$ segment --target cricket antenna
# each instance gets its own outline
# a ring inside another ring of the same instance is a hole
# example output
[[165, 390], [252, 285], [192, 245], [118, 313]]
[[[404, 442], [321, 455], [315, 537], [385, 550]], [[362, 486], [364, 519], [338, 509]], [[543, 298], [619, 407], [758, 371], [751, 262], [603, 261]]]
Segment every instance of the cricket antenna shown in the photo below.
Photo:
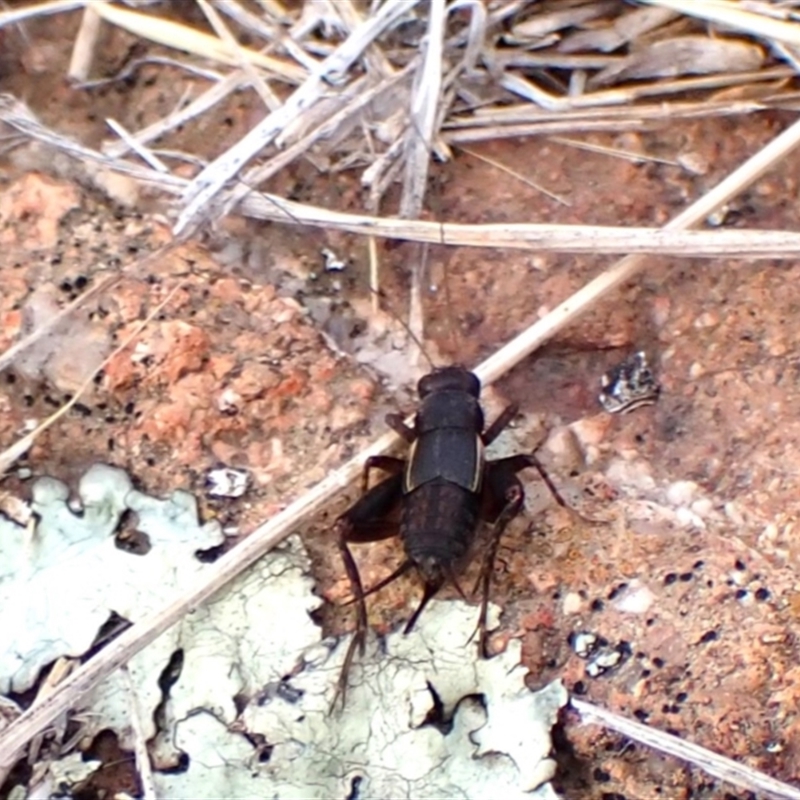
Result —
[[394, 309], [383, 290], [370, 287], [370, 291], [376, 296], [384, 301], [385, 307], [391, 317], [399, 323], [418, 349], [430, 366], [431, 370], [435, 370], [437, 366], [420, 339], [414, 332], [409, 325]]
[[[421, 253], [419, 261], [419, 268], [412, 271], [411, 299], [409, 317], [414, 322], [414, 313], [417, 312], [420, 324], [419, 330], [422, 326], [421, 299], [421, 276], [426, 273], [429, 248], [429, 244], [426, 242], [419, 245]], [[460, 344], [455, 323], [452, 312], [453, 308], [448, 277], [447, 261], [445, 257], [442, 261], [442, 281], [445, 306], [445, 318], [447, 333], [453, 352], [458, 353]], [[408, 114], [408, 120], [411, 131], [419, 140], [424, 141], [424, 137], [413, 114]], [[439, 212], [438, 216], [439, 238], [439, 243], [443, 251], [446, 244], [444, 223]], [[440, 207], [437, 211], [441, 212], [441, 198], [438, 192], [434, 195], [433, 211], [436, 211], [435, 205]]]

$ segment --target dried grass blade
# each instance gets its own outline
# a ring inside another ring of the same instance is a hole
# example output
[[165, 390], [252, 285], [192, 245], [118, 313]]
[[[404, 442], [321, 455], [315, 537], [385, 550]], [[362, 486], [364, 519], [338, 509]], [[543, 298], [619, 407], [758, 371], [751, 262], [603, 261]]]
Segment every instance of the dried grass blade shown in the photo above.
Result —
[[239, 43], [230, 31], [215, 8], [206, 0], [195, 0], [203, 12], [206, 18], [219, 38], [227, 47], [235, 59], [238, 67], [249, 77], [251, 85], [258, 94], [267, 108], [271, 111], [279, 107], [282, 103], [262, 77], [248, 58], [244, 48]]
[[101, 28], [101, 19], [92, 5], [88, 5], [84, 9], [80, 27], [73, 46], [73, 50], [68, 70], [68, 76], [72, 81], [83, 82], [87, 80], [93, 62], [95, 49]]
[[671, 9], [680, 13], [713, 22], [754, 35], [783, 42], [787, 44], [800, 45], [800, 24], [779, 20], [757, 13], [741, 9], [740, 3], [728, 2], [724, 0], [706, 0], [702, 3], [695, 0], [641, 0], [648, 4]]
[[567, 199], [552, 192], [499, 161], [462, 146], [461, 151], [471, 156], [476, 159], [484, 162], [509, 175], [560, 204], [568, 207], [572, 205]]
[[360, 234], [434, 244], [491, 248], [503, 247], [552, 252], [615, 254], [627, 252], [665, 256], [716, 258], [724, 255], [740, 258], [796, 258], [800, 244], [800, 233], [792, 231], [769, 231], [736, 229], [692, 231], [673, 229], [536, 224], [530, 223], [465, 224], [377, 217], [339, 212], [294, 202], [274, 195], [251, 192], [242, 202], [240, 212], [253, 217], [292, 224], [310, 225]]
[[46, 2], [27, 6], [22, 8], [10, 10], [0, 11], [0, 28], [21, 22], [27, 19], [46, 15], [71, 11], [82, 8], [87, 5], [87, 0], [51, 0], [51, 2]]
[[[178, 23], [143, 13], [104, 3], [96, 3], [92, 6], [100, 16], [108, 22], [124, 29], [135, 35], [168, 47], [184, 50], [199, 56], [232, 66], [238, 66], [238, 57], [227, 44], [214, 36]], [[291, 83], [300, 83], [306, 76], [306, 72], [295, 64], [242, 47], [240, 52], [254, 65], [260, 67]]]
[[428, 176], [430, 153], [439, 102], [441, 97], [443, 48], [446, 11], [445, 0], [433, 0], [429, 7], [429, 21], [425, 54], [415, 80], [410, 114], [411, 124], [407, 132], [403, 192], [400, 204], [400, 216], [407, 219], [417, 218], [422, 208]]
[[189, 185], [184, 193], [185, 206], [176, 224], [176, 233], [180, 235], [200, 222], [204, 210], [226, 182], [237, 174], [244, 165], [274, 139], [282, 130], [315, 102], [329, 85], [342, 82], [348, 69], [371, 42], [416, 4], [420, 0], [388, 0], [376, 13], [351, 33], [345, 41], [320, 64], [318, 71], [311, 74], [284, 103], [282, 107], [271, 113], [246, 135], [199, 174]]

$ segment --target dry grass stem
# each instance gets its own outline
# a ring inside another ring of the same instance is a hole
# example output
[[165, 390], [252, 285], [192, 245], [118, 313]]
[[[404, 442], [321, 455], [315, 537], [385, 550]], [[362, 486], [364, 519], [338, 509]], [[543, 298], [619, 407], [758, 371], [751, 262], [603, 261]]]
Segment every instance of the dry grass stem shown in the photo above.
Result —
[[129, 708], [129, 719], [131, 726], [136, 769], [142, 788], [142, 800], [157, 800], [158, 796], [151, 766], [146, 734], [139, 705], [139, 699], [127, 664], [121, 667], [124, 686]]
[[215, 8], [206, 0], [195, 0], [201, 9], [220, 40], [225, 44], [236, 59], [238, 67], [248, 76], [251, 85], [259, 95], [267, 109], [271, 111], [276, 110], [282, 103], [259, 73], [244, 51], [242, 47], [230, 31]]
[[256, 52], [244, 47], [237, 48], [237, 52], [233, 52], [230, 46], [216, 37], [179, 23], [106, 3], [94, 3], [93, 7], [104, 20], [126, 30], [134, 35], [168, 47], [181, 49], [198, 56], [232, 66], [238, 66], [239, 57], [243, 55], [253, 64], [271, 73], [277, 78], [293, 84], [301, 82], [306, 76], [305, 70], [290, 62]]
[[94, 58], [94, 54], [100, 32], [102, 20], [93, 7], [89, 5], [84, 8], [80, 27], [74, 43], [72, 55], [68, 71], [68, 77], [72, 80], [78, 82], [86, 81], [89, 75]]
[[[425, 191], [427, 187], [432, 144], [436, 132], [437, 112], [442, 100], [443, 57], [446, 11], [445, 0], [431, 0], [429, 12], [425, 51], [414, 80], [409, 117], [410, 125], [406, 130], [406, 144], [404, 154], [405, 168], [399, 213], [403, 219], [415, 219], [419, 217], [423, 207]], [[421, 354], [415, 342], [422, 341], [424, 324], [421, 294], [423, 264], [425, 253], [421, 252], [412, 261], [410, 281], [408, 323], [413, 343], [409, 357], [411, 364], [417, 364]]]
[[[375, 44], [369, 44], [364, 53], [364, 62], [368, 73], [381, 78], [387, 78], [394, 74], [395, 70], [391, 62]], [[334, 7], [335, 12], [339, 15], [346, 29], [349, 33], [364, 23], [364, 17], [351, 0], [338, 0]]]
[[550, 191], [528, 178], [498, 161], [489, 157], [467, 148], [461, 147], [460, 150], [476, 159], [484, 162], [507, 174], [562, 205], [570, 207], [571, 203], [566, 199]]
[[208, 166], [191, 182], [184, 193], [184, 207], [175, 226], [178, 235], [200, 223], [206, 206], [227, 181], [234, 177], [247, 162], [269, 144], [306, 109], [314, 104], [330, 86], [340, 82], [352, 64], [369, 44], [409, 9], [418, 0], [388, 0], [375, 15], [369, 18], [349, 35], [345, 41], [319, 65], [318, 71], [309, 75], [305, 82], [288, 97], [281, 108], [271, 113], [237, 143]]
[[[396, 434], [388, 432], [261, 526], [210, 566], [190, 589], [161, 610], [134, 624], [74, 672], [42, 703], [27, 710], [0, 735], [0, 764], [17, 752], [33, 737], [60, 714], [75, 706], [86, 693], [179, 620], [190, 610], [208, 599], [325, 505], [360, 474], [366, 458], [384, 453], [396, 443]], [[475, 370], [484, 383], [492, 382], [528, 355], [548, 336], [562, 329], [609, 291], [635, 274], [643, 265], [643, 259], [630, 256], [605, 272], [563, 303], [550, 314], [507, 344]], [[678, 229], [696, 224], [716, 208], [750, 185], [800, 143], [800, 121], [785, 131], [709, 192], [669, 223], [667, 228]]]
[[756, 36], [793, 45], [800, 45], [800, 24], [784, 21], [759, 13], [742, 9], [741, 4], [727, 0], [707, 0], [701, 3], [694, 0], [642, 0], [643, 2], [715, 23]]
[[626, 150], [618, 148], [604, 146], [558, 136], [554, 136], [549, 139], [556, 143], [583, 150], [597, 153], [627, 160], [636, 163], [658, 163], [670, 166], [681, 166], [677, 160], [661, 158], [642, 153], [636, 153]]
[[527, 104], [511, 106], [500, 110], [477, 114], [474, 118], [456, 117], [448, 121], [444, 136], [453, 139], [463, 130], [471, 128], [480, 130], [481, 125], [495, 125], [498, 132], [509, 132], [516, 127], [520, 129], [527, 124], [535, 125], [552, 121], [565, 127], [569, 123], [576, 123], [606, 121], [610, 129], [619, 121], [634, 121], [641, 122], [680, 118], [707, 117], [746, 113], [767, 108], [771, 103], [770, 96], [751, 100], [729, 100], [707, 101], [703, 103], [685, 102], [644, 104], [627, 107], [623, 98], [615, 107], [591, 106], [554, 111], [536, 109]]
[[[34, 705], [52, 693], [57, 686], [66, 678], [79, 663], [77, 659], [64, 657], [60, 657], [54, 663], [37, 691]], [[38, 760], [44, 736], [44, 730], [31, 740], [27, 755], [28, 763], [33, 764]], [[63, 740], [67, 725], [66, 717], [62, 715], [56, 726], [59, 739]]]
[[788, 231], [769, 231], [734, 229], [689, 231], [674, 229], [535, 224], [531, 223], [463, 224], [434, 221], [394, 219], [343, 213], [286, 200], [277, 196], [251, 192], [242, 202], [240, 211], [248, 216], [292, 224], [308, 225], [353, 233], [434, 244], [488, 248], [509, 248], [550, 252], [613, 254], [629, 252], [654, 255], [698, 258], [717, 258], [724, 256], [746, 259], [763, 258], [797, 258], [800, 234]]
[[750, 792], [765, 800], [800, 800], [800, 790], [790, 785], [774, 779], [764, 773], [673, 735], [658, 730], [577, 698], [571, 698], [571, 705], [585, 717], [584, 722], [595, 722], [613, 730], [632, 740], [684, 761], [723, 781]]
[[107, 118], [106, 123], [114, 133], [116, 133], [129, 149], [138, 155], [148, 166], [161, 173], [167, 174], [171, 171], [159, 158], [134, 136], [124, 129], [122, 125], [111, 118]]
[[317, 68], [319, 64], [318, 60], [306, 53], [300, 45], [279, 27], [279, 20], [285, 17], [285, 12], [278, 16], [278, 23], [272, 23], [252, 13], [235, 0], [219, 0], [216, 5], [218, 10], [230, 17], [247, 30], [268, 40], [283, 50], [301, 66], [309, 72]]
[[86, 5], [86, 0], [51, 0], [50, 2], [46, 2], [30, 5], [20, 8], [0, 11], [0, 29], [9, 25], [17, 24], [25, 20], [40, 16], [61, 13], [71, 11], [82, 8]]
[[[130, 135], [141, 144], [145, 144], [156, 139], [181, 126], [209, 110], [227, 96], [248, 85], [249, 79], [245, 73], [237, 70], [232, 72], [213, 85], [187, 105], [182, 108], [177, 109], [169, 115], [148, 125], [139, 131]], [[122, 157], [131, 149], [126, 141], [116, 141], [103, 145], [103, 152], [107, 155], [114, 158]]]

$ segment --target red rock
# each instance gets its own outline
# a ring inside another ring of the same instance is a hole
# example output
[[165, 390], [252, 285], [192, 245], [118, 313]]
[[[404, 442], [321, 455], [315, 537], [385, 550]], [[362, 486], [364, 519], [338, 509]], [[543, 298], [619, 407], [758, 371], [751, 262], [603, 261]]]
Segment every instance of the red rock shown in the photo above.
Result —
[[148, 292], [149, 286], [144, 281], [123, 280], [114, 288], [113, 300], [116, 304], [120, 318], [123, 323], [128, 323], [141, 320], [143, 315], [143, 302]]
[[11, 310], [4, 313], [0, 319], [0, 346], [3, 349], [7, 348], [16, 339], [20, 332], [22, 323], [22, 312], [19, 310]]
[[232, 304], [241, 303], [244, 292], [240, 282], [232, 278], [224, 278], [214, 282], [211, 287], [212, 296], [217, 300], [223, 303]]
[[55, 247], [58, 239], [60, 222], [69, 211], [80, 207], [80, 195], [74, 185], [47, 177], [38, 173], [28, 173], [3, 191], [0, 195], [0, 242], [6, 246], [16, 246], [31, 250], [42, 250]]
[[161, 323], [157, 334], [156, 351], [160, 357], [161, 364], [155, 373], [161, 373], [168, 383], [173, 383], [186, 374], [201, 368], [210, 348], [210, 339], [204, 330], [180, 320], [170, 320]]
[[233, 370], [237, 363], [237, 358], [229, 354], [211, 355], [208, 361], [208, 367], [217, 381], [220, 381], [228, 375]]
[[268, 365], [255, 362], [248, 362], [242, 369], [241, 374], [230, 382], [230, 388], [244, 400], [249, 401], [263, 396], [277, 385], [280, 379], [278, 371]]

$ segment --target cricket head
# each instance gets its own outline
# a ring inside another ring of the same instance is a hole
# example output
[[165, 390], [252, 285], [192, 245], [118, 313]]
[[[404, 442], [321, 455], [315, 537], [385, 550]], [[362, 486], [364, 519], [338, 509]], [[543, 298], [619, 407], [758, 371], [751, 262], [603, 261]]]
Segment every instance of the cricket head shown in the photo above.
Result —
[[474, 373], [459, 365], [437, 368], [422, 377], [418, 384], [418, 392], [421, 400], [436, 392], [455, 391], [464, 392], [476, 398], [480, 396], [481, 386], [480, 381]]

